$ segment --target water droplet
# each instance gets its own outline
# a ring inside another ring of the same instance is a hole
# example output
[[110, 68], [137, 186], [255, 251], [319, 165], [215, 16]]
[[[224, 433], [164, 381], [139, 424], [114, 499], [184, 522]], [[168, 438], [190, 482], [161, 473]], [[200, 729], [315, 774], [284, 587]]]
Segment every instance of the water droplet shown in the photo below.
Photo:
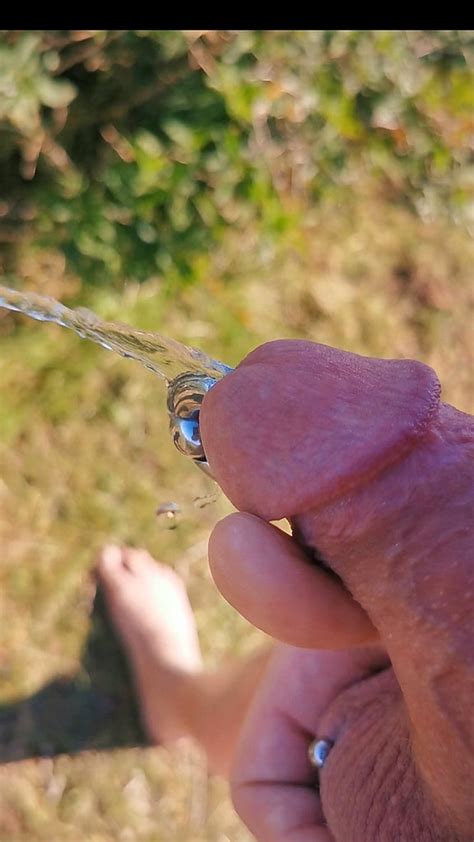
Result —
[[156, 510], [156, 517], [163, 516], [170, 520], [175, 518], [177, 514], [181, 512], [181, 507], [177, 503], [173, 502], [165, 502], [160, 505]]

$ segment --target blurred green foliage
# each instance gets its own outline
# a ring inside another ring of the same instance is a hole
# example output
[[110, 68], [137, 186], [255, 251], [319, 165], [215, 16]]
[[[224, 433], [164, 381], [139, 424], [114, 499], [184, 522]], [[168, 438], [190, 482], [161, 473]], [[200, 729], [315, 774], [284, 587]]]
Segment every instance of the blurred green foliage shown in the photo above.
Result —
[[18, 244], [25, 240], [64, 252], [70, 268], [86, 282], [141, 280], [164, 274], [181, 285], [206, 270], [206, 255], [229, 225], [238, 230], [254, 225], [264, 239], [280, 236], [306, 218], [309, 211], [327, 201], [347, 201], [364, 188], [392, 203], [407, 205], [424, 218], [448, 214], [461, 223], [469, 220], [474, 94], [472, 67], [474, 37], [471, 31], [111, 31], [46, 30], [0, 32], [0, 243], [7, 266], [14, 270]]

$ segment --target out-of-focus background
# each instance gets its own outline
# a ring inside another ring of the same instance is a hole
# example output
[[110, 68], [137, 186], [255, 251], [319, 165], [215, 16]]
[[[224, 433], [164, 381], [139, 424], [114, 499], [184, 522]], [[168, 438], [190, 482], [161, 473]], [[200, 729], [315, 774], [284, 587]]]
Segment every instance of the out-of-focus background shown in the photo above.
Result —
[[[303, 337], [370, 355], [419, 358], [438, 369], [446, 400], [468, 411], [473, 409], [472, 269], [474, 92], [472, 31], [1, 31], [0, 36], [0, 264], [3, 283], [51, 295], [147, 330], [156, 329], [235, 365], [257, 343], [276, 337]], [[91, 573], [95, 550], [107, 540], [142, 545], [183, 574], [189, 589], [208, 666], [250, 650], [262, 640], [216, 593], [206, 567], [206, 540], [213, 523], [229, 508], [223, 497], [205, 506], [213, 486], [173, 449], [167, 430], [164, 385], [150, 373], [62, 330], [0, 310], [0, 842], [116, 842], [248, 842], [251, 838], [233, 812], [224, 782], [208, 776], [202, 754], [191, 745], [172, 753], [143, 747], [127, 673], [93, 592]], [[154, 512], [167, 501], [182, 508], [174, 519]]]

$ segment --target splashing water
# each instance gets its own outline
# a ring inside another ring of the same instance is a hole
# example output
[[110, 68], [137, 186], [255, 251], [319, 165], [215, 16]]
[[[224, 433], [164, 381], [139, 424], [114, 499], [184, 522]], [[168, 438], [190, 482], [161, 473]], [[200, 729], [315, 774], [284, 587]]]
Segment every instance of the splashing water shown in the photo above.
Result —
[[132, 358], [154, 373], [162, 377], [169, 383], [178, 375], [187, 372], [195, 372], [219, 380], [232, 369], [208, 356], [203, 352], [156, 333], [137, 330], [123, 324], [101, 320], [96, 314], [85, 308], [70, 309], [55, 299], [30, 292], [24, 293], [0, 285], [0, 307], [19, 312], [39, 321], [50, 322], [75, 331], [80, 337], [88, 339], [126, 358]]

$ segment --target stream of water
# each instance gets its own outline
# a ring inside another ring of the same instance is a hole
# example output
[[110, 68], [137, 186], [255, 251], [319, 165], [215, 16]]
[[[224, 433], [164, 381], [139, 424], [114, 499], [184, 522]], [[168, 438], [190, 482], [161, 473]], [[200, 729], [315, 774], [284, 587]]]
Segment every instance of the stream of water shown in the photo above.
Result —
[[53, 298], [30, 292], [22, 292], [0, 285], [0, 307], [19, 312], [39, 321], [51, 322], [74, 331], [82, 338], [86, 338], [126, 358], [134, 359], [148, 369], [165, 379], [169, 384], [177, 375], [187, 372], [197, 373], [216, 379], [220, 379], [231, 370], [228, 366], [211, 358], [203, 352], [157, 333], [138, 330], [124, 324], [101, 320], [94, 312], [84, 308], [71, 309]]

